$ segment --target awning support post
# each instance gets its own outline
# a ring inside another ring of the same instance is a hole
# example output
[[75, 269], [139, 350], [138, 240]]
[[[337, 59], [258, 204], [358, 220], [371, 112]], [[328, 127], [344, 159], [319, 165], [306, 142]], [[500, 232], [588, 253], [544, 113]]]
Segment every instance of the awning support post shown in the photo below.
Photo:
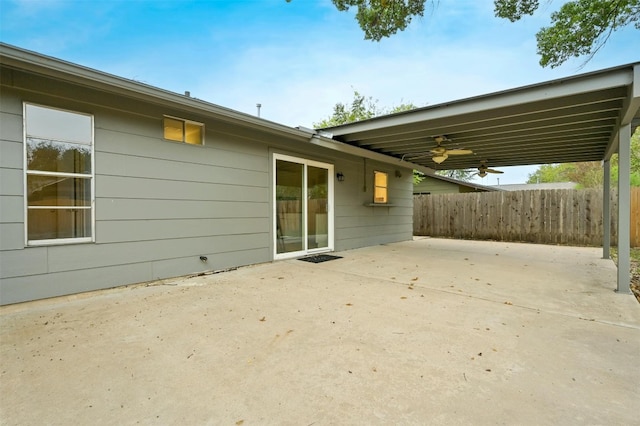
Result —
[[631, 128], [631, 124], [627, 124], [620, 127], [619, 134], [618, 161], [618, 231], [617, 235], [618, 245], [618, 249], [617, 292], [623, 294], [631, 294], [630, 285], [630, 176], [630, 150]]
[[610, 259], [611, 233], [611, 221], [610, 198], [610, 159], [606, 159], [603, 163], [603, 236], [603, 259]]

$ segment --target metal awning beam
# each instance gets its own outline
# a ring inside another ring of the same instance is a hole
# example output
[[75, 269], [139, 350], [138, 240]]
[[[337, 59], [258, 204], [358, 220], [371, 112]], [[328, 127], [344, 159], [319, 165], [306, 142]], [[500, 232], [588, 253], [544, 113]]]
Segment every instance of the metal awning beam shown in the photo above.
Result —
[[634, 78], [626, 67], [605, 72], [601, 72], [589, 74], [492, 94], [418, 109], [403, 113], [390, 115], [330, 128], [331, 133], [336, 137], [386, 129], [388, 130], [398, 126], [407, 126], [441, 118], [448, 119], [452, 117], [469, 114], [478, 114], [484, 111], [497, 110], [504, 108], [512, 109], [519, 105], [524, 105], [544, 101], [553, 105], [553, 101], [558, 99], [628, 86]]

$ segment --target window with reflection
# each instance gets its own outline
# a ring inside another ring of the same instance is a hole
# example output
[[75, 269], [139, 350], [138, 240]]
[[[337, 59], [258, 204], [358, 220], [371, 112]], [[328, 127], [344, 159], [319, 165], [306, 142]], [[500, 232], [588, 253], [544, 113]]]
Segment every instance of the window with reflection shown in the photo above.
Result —
[[27, 245], [70, 242], [85, 242], [93, 240], [93, 131], [93, 117], [90, 115], [25, 103], [24, 107], [25, 127], [25, 156], [26, 160], [25, 185], [27, 192], [25, 199], [27, 215], [26, 220]]

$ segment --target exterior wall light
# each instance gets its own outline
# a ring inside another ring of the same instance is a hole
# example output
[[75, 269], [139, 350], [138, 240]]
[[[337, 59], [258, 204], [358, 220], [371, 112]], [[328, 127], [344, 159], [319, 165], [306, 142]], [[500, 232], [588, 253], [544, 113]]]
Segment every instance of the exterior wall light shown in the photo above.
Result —
[[344, 181], [344, 174], [342, 172], [338, 172], [336, 176], [337, 180], [340, 182]]

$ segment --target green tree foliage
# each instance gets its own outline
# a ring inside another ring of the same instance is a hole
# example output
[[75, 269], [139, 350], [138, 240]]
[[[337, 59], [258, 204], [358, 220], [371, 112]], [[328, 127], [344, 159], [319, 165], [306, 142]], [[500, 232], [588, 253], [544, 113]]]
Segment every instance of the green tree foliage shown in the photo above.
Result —
[[[587, 55], [587, 61], [605, 44], [613, 32], [630, 24], [634, 24], [636, 29], [640, 29], [640, 0], [572, 0], [562, 5], [559, 11], [554, 12], [551, 17], [551, 26], [542, 28], [536, 35], [540, 64], [544, 66], [557, 67], [571, 57]], [[406, 29], [414, 17], [424, 16], [425, 4], [430, 0], [331, 0], [339, 11], [348, 11], [351, 7], [356, 7], [356, 19], [363, 31], [365, 39], [377, 41]], [[539, 0], [494, 0], [494, 12], [497, 17], [508, 19], [513, 22], [536, 12], [539, 6]]]
[[437, 174], [458, 180], [465, 181], [470, 181], [473, 177], [477, 170], [471, 169], [457, 169], [453, 170], [440, 170], [435, 173]]
[[581, 187], [588, 188], [597, 187], [602, 185], [602, 168], [599, 162], [583, 162], [579, 163], [548, 164], [540, 166], [534, 173], [530, 174], [527, 183], [542, 183], [565, 182], [573, 182], [577, 184]]
[[419, 107], [411, 103], [403, 103], [390, 109], [378, 107], [378, 101], [369, 96], [367, 97], [354, 90], [353, 99], [350, 104], [339, 102], [335, 105], [331, 116], [319, 122], [312, 124], [316, 128], [321, 128], [332, 127], [340, 125], [368, 119], [387, 114], [397, 113], [414, 109]]
[[365, 39], [379, 41], [383, 38], [388, 37], [399, 31], [403, 31], [410, 23], [413, 17], [419, 16], [423, 16], [426, 0], [332, 0], [337, 9], [341, 11], [346, 11], [353, 7], [357, 7], [356, 18], [365, 35]]
[[[603, 176], [601, 162], [583, 162], [581, 163], [571, 163], [542, 165], [533, 173], [529, 174], [527, 183], [576, 182], [580, 187], [587, 188], [600, 187], [603, 183]], [[640, 129], [637, 129], [631, 139], [630, 176], [632, 186], [640, 186]], [[611, 176], [610, 180], [612, 185], [616, 185], [618, 180], [618, 156], [616, 153], [611, 160]]]
[[512, 23], [518, 20], [525, 15], [531, 15], [536, 11], [539, 6], [539, 0], [494, 0], [494, 11], [496, 16], [499, 17], [509, 19]]
[[[640, 29], [640, 0], [576, 0], [565, 3], [560, 9], [551, 15], [551, 26], [542, 28], [536, 35], [540, 64], [544, 66], [557, 67], [572, 57], [587, 56], [587, 62], [605, 44], [613, 32], [628, 25], [634, 23], [635, 29]], [[520, 19], [524, 15], [532, 15], [538, 7], [538, 0], [495, 0], [495, 7], [496, 16], [508, 19], [513, 22]]]
[[346, 104], [339, 102], [335, 105], [331, 116], [317, 123], [312, 124], [317, 128], [323, 128], [337, 126], [343, 124], [364, 120], [383, 114], [377, 104], [377, 100], [373, 100], [373, 98], [362, 95], [356, 90], [354, 90], [354, 97], [350, 104]]

